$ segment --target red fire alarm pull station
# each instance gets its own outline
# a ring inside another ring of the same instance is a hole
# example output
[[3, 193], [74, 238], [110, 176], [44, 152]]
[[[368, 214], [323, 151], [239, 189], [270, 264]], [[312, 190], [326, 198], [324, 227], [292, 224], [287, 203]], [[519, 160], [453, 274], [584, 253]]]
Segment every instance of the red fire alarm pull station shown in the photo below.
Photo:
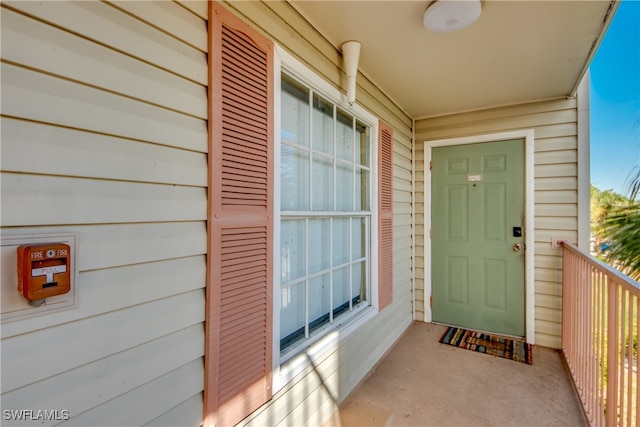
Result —
[[71, 249], [69, 245], [62, 243], [51, 243], [47, 244], [23, 245], [18, 247], [17, 261], [18, 265], [18, 292], [31, 302], [44, 302], [44, 299], [69, 292], [71, 284], [70, 276], [71, 272]]

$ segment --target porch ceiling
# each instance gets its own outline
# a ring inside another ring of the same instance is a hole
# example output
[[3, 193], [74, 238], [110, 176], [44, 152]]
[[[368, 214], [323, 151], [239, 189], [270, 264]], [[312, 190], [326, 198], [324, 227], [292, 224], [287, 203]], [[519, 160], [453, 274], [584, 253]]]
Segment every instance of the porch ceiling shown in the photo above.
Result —
[[553, 98], [572, 96], [590, 60], [594, 48], [600, 41], [611, 19], [610, 6], [617, 7], [617, 2], [608, 0], [534, 1], [514, 1], [482, 0], [482, 15], [474, 24], [460, 31], [451, 33], [431, 33], [422, 26], [423, 13], [431, 1], [335, 1], [289, 0], [291, 4], [337, 48], [346, 40], [361, 41], [360, 71], [378, 85], [414, 118], [419, 118], [504, 105], [508, 105]]

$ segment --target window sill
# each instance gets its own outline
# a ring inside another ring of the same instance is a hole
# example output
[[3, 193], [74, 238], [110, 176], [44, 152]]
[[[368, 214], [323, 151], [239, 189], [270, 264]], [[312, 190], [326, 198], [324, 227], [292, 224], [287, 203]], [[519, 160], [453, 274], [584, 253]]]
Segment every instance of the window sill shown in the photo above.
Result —
[[376, 307], [368, 306], [355, 315], [347, 319], [342, 323], [338, 323], [311, 342], [306, 343], [306, 345], [294, 348], [284, 354], [280, 355], [280, 365], [275, 367], [273, 379], [273, 390], [274, 394], [282, 389], [294, 379], [298, 375], [310, 366], [315, 364], [328, 352], [333, 348], [372, 319], [378, 312]]

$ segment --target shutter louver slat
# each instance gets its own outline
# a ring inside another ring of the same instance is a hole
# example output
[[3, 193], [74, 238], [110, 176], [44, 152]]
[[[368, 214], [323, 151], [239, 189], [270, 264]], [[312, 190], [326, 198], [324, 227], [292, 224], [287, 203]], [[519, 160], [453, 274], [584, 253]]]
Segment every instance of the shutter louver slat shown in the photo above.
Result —
[[218, 4], [211, 2], [210, 7], [210, 165], [209, 242], [207, 300], [207, 337], [205, 401], [205, 425], [234, 425], [271, 398], [272, 307], [273, 177], [273, 153], [270, 145], [273, 137], [273, 45]]
[[[251, 153], [246, 149], [240, 145], [238, 145], [232, 149], [228, 148], [224, 148], [223, 155], [225, 157], [235, 157], [236, 161], [243, 162], [249, 161], [256, 166], [263, 164], [267, 157], [260, 153]], [[232, 170], [228, 172], [233, 172]]]
[[[223, 101], [224, 102], [237, 99], [242, 100], [248, 104], [256, 106], [256, 114], [264, 116], [268, 113], [260, 106], [266, 101], [263, 88], [258, 87], [254, 87], [247, 82], [247, 81], [235, 79], [225, 74], [222, 79], [224, 85], [225, 85], [227, 92]], [[229, 97], [233, 95], [233, 99]]]
[[[254, 63], [261, 63], [266, 68], [268, 67], [267, 62], [267, 58], [265, 55], [265, 51], [255, 45], [250, 44], [246, 44], [247, 36], [241, 32], [238, 32], [233, 29], [230, 29], [228, 25], [222, 25], [223, 38], [222, 43], [232, 46], [240, 46], [241, 48], [237, 51], [243, 58], [247, 58]], [[261, 36], [254, 32], [254, 39]]]
[[[266, 101], [265, 97], [258, 92], [254, 91], [250, 93], [244, 88], [235, 80], [230, 78], [225, 78], [224, 80], [227, 91], [235, 97], [235, 99], [240, 99], [244, 102], [253, 103], [258, 109], [262, 103]], [[267, 111], [264, 111], [265, 116], [266, 115]]]
[[380, 121], [379, 128], [379, 221], [378, 289], [379, 309], [381, 310], [392, 303], [393, 299], [393, 182], [393, 129]]
[[266, 86], [263, 85], [262, 76], [258, 74], [251, 73], [251, 63], [242, 63], [236, 60], [231, 51], [227, 50], [227, 66], [222, 76], [224, 81], [235, 80], [230, 77], [234, 74], [243, 73], [242, 86], [245, 93], [264, 93]]
[[[230, 117], [239, 118], [243, 117], [250, 120], [254, 123], [265, 125], [266, 123], [266, 114], [256, 108], [253, 112], [251, 107], [255, 107], [250, 103], [246, 103], [242, 104], [240, 98], [237, 97], [232, 99], [224, 97], [223, 102], [227, 113]], [[227, 96], [233, 96], [233, 92], [227, 92]]]
[[238, 118], [233, 118], [225, 117], [223, 123], [227, 127], [234, 126], [234, 135], [225, 134], [226, 137], [231, 138], [236, 138], [241, 141], [245, 141], [249, 143], [255, 143], [259, 144], [264, 135], [255, 132], [255, 131], [252, 127], [254, 124], [253, 120], [241, 120]]

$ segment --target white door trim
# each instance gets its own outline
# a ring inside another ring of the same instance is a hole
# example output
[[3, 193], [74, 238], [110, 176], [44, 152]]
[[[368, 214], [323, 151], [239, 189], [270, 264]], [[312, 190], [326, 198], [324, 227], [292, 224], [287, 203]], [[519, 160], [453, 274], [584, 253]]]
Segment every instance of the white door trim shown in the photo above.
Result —
[[431, 272], [431, 258], [432, 252], [430, 235], [431, 225], [431, 174], [429, 167], [432, 156], [432, 148], [438, 147], [500, 141], [515, 139], [524, 139], [525, 143], [525, 251], [525, 308], [526, 342], [535, 344], [535, 300], [534, 277], [534, 246], [535, 242], [534, 231], [534, 129], [529, 129], [487, 134], [455, 138], [428, 141], [424, 141], [424, 163], [425, 167], [424, 182], [424, 276], [424, 322], [432, 322], [432, 314], [430, 303], [432, 293]]

